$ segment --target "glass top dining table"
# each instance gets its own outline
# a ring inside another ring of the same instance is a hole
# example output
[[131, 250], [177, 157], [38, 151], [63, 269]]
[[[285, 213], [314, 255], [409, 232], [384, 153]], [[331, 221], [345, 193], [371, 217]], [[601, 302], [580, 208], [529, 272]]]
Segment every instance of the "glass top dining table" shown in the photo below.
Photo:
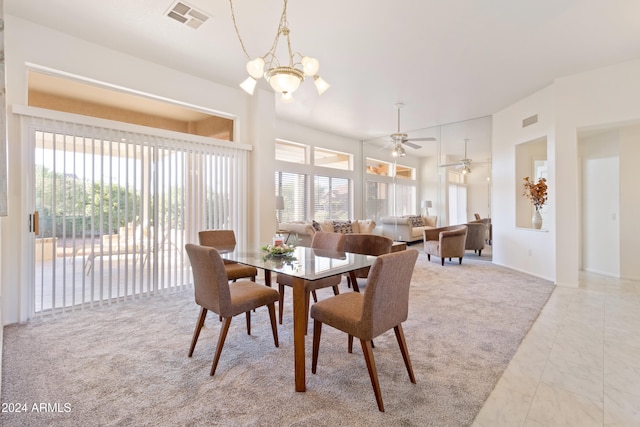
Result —
[[294, 251], [286, 256], [279, 256], [267, 255], [259, 250], [246, 250], [237, 246], [215, 246], [223, 259], [258, 268], [265, 270], [265, 284], [271, 287], [271, 271], [293, 277], [294, 362], [295, 382], [295, 390], [299, 392], [306, 392], [305, 355], [306, 315], [305, 308], [305, 291], [304, 280], [313, 281], [340, 274], [349, 273], [362, 268], [371, 266], [375, 260], [374, 256], [305, 247], [296, 247]]

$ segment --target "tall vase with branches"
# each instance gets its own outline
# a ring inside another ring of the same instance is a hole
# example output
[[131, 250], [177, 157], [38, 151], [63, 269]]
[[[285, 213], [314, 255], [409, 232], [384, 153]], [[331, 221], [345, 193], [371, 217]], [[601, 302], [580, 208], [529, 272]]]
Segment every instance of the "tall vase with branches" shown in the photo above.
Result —
[[532, 224], [533, 228], [540, 229], [542, 225], [542, 219], [540, 211], [547, 201], [548, 199], [546, 178], [539, 178], [537, 182], [536, 182], [528, 177], [524, 177], [524, 190], [523, 195], [529, 199], [535, 208], [535, 211], [532, 218]]

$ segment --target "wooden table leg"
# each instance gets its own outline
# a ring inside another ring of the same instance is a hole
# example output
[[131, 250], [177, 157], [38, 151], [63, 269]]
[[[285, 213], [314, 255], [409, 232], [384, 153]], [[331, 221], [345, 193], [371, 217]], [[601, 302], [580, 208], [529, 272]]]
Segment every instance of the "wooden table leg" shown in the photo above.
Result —
[[355, 273], [355, 271], [350, 271], [349, 274], [350, 281], [354, 291], [357, 292], [359, 292], [359, 287], [357, 283], [357, 279]]
[[306, 330], [305, 295], [305, 291], [304, 280], [300, 278], [293, 278], [293, 292], [294, 348], [295, 390], [298, 392], [306, 392], [305, 365], [305, 334]]
[[271, 272], [272, 271], [264, 269], [265, 281], [265, 285], [269, 287], [271, 287]]

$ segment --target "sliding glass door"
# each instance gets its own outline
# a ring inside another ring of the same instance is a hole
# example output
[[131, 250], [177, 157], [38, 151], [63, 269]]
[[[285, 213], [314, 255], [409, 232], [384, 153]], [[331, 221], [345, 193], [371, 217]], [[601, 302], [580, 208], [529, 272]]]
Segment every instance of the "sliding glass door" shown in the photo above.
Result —
[[204, 142], [186, 141], [92, 126], [26, 117], [24, 130], [34, 151], [33, 188], [33, 211], [37, 213], [39, 226], [34, 239], [34, 282], [32, 290], [33, 312], [38, 313], [90, 304], [112, 303], [121, 300], [161, 292], [179, 290], [189, 285], [191, 278], [184, 250], [185, 242], [197, 242], [197, 231], [209, 228], [227, 228], [236, 230], [242, 240], [245, 200], [244, 181], [240, 178], [246, 169], [247, 151]]

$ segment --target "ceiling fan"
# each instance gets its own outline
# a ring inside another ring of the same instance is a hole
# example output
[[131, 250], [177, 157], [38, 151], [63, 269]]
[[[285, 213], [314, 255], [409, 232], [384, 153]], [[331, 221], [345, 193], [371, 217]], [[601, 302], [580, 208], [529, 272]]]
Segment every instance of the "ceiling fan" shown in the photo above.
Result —
[[467, 158], [467, 146], [469, 139], [464, 139], [465, 143], [465, 145], [464, 158], [459, 161], [455, 163], [440, 165], [441, 168], [446, 167], [453, 167], [462, 168], [461, 171], [462, 174], [466, 174], [471, 173], [470, 164], [472, 163], [472, 159]]
[[391, 142], [384, 147], [393, 146], [392, 153], [393, 157], [401, 157], [407, 155], [403, 146], [407, 146], [418, 150], [421, 146], [412, 142], [413, 141], [433, 141], [437, 140], [433, 137], [413, 138], [408, 138], [407, 133], [401, 132], [400, 127], [400, 109], [405, 105], [402, 103], [395, 104], [397, 111], [398, 121], [397, 132], [390, 134]]

